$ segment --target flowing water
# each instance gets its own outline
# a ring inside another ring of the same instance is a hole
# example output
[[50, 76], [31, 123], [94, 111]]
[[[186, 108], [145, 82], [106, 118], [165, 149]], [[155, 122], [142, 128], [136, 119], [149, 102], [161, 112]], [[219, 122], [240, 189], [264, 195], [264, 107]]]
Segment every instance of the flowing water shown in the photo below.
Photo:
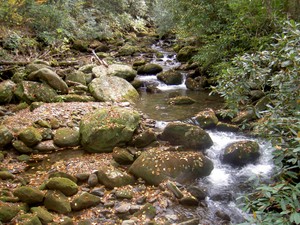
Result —
[[[215, 212], [220, 211], [225, 213], [230, 216], [232, 225], [242, 222], [246, 216], [236, 205], [236, 198], [251, 190], [251, 178], [259, 176], [262, 179], [268, 180], [273, 169], [272, 158], [272, 147], [269, 142], [255, 138], [246, 136], [244, 134], [228, 132], [221, 132], [212, 130], [208, 132], [213, 141], [213, 146], [205, 151], [206, 155], [214, 162], [214, 169], [208, 177], [199, 180], [196, 185], [203, 189], [207, 190], [208, 196], [206, 200], [208, 206], [210, 209], [211, 218], [215, 216]], [[136, 105], [140, 110], [150, 118], [156, 120], [156, 127], [162, 131], [168, 122], [173, 121], [182, 121], [190, 123], [194, 123], [192, 117], [203, 109], [208, 108], [216, 109], [221, 108], [223, 103], [221, 98], [217, 96], [210, 96], [208, 91], [191, 91], [187, 90], [184, 84], [184, 79], [182, 84], [178, 85], [172, 85], [168, 86], [158, 81], [154, 75], [150, 76], [139, 76], [138, 79], [146, 83], [156, 83], [161, 92], [148, 94], [146, 91], [141, 91], [141, 101]], [[253, 140], [257, 141], [260, 147], [261, 155], [258, 161], [254, 164], [250, 164], [240, 168], [234, 168], [228, 165], [224, 165], [220, 160], [220, 156], [225, 147], [229, 144], [241, 140]], [[162, 65], [165, 71], [181, 65], [176, 60], [175, 54], [171, 52], [165, 51], [161, 48], [162, 43], [160, 43], [152, 47], [163, 53], [164, 57], [161, 59], [153, 58], [153, 63]], [[169, 98], [175, 91], [177, 94], [189, 96], [197, 102], [190, 105], [169, 105], [167, 102]]]

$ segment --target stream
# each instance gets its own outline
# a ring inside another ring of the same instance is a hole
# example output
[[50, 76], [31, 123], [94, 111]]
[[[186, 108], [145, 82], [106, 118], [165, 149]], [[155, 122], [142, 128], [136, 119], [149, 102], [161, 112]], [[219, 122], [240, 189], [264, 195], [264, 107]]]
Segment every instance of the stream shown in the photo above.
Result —
[[[272, 156], [272, 147], [270, 142], [256, 138], [250, 137], [240, 133], [225, 132], [221, 132], [214, 130], [207, 130], [213, 141], [213, 146], [206, 150], [206, 155], [214, 162], [214, 168], [209, 176], [196, 182], [196, 185], [207, 191], [208, 196], [206, 202], [210, 212], [209, 217], [212, 219], [218, 211], [226, 213], [231, 219], [232, 224], [242, 223], [247, 215], [240, 210], [237, 205], [236, 198], [246, 193], [251, 191], [251, 179], [258, 176], [262, 180], [268, 181], [273, 169]], [[218, 109], [222, 107], [222, 99], [218, 96], [209, 95], [209, 91], [188, 91], [184, 83], [186, 79], [179, 85], [166, 85], [157, 80], [155, 75], [149, 75], [145, 76], [139, 76], [135, 78], [147, 83], [159, 85], [156, 87], [161, 91], [157, 93], [148, 93], [142, 89], [141, 93], [141, 99], [137, 104], [137, 108], [150, 118], [156, 121], [156, 128], [162, 131], [169, 121], [181, 121], [189, 123], [194, 123], [192, 118], [199, 112], [206, 108]], [[249, 164], [241, 168], [235, 168], [221, 163], [220, 156], [225, 147], [229, 144], [241, 140], [255, 140], [260, 145], [261, 155], [258, 161], [254, 164]], [[164, 43], [160, 42], [156, 45], [151, 46], [165, 56], [159, 59], [154, 56], [152, 63], [158, 64], [162, 66], [165, 71], [180, 66], [180, 63], [176, 61], [176, 55], [172, 52], [165, 51], [163, 47]], [[174, 93], [188, 96], [196, 100], [196, 103], [189, 105], [171, 105], [167, 103], [168, 99]]]

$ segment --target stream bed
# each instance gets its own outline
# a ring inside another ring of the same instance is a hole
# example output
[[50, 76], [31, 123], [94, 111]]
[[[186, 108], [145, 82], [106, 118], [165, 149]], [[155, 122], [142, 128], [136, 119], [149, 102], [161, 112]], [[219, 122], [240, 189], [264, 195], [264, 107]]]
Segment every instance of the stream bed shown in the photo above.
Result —
[[[273, 170], [272, 155], [272, 148], [271, 143], [260, 139], [247, 136], [241, 133], [226, 132], [222, 132], [214, 130], [207, 130], [213, 141], [213, 146], [206, 150], [205, 153], [214, 163], [214, 169], [208, 177], [198, 180], [195, 185], [207, 191], [208, 196], [206, 199], [207, 206], [210, 208], [208, 217], [213, 220], [217, 212], [222, 212], [230, 216], [231, 224], [237, 224], [244, 221], [247, 215], [241, 211], [237, 205], [236, 199], [243, 194], [251, 192], [251, 179], [258, 177], [262, 180], [268, 180]], [[193, 116], [206, 108], [219, 109], [223, 106], [223, 101], [218, 95], [210, 95], [208, 91], [191, 91], [186, 88], [184, 78], [181, 85], [166, 85], [157, 80], [155, 75], [148, 75], [146, 76], [139, 76], [136, 78], [146, 83], [155, 83], [160, 91], [157, 93], [148, 93], [144, 90], [140, 91], [141, 98], [136, 106], [139, 110], [150, 118], [156, 121], [156, 128], [162, 131], [169, 121], [182, 121], [188, 123], [193, 123]], [[234, 168], [221, 162], [220, 157], [225, 147], [230, 144], [242, 140], [251, 140], [255, 141], [259, 144], [261, 155], [258, 161], [254, 164], [249, 164], [241, 168]], [[160, 51], [165, 57], [158, 59], [155, 56], [152, 62], [161, 65], [165, 71], [179, 66], [181, 64], [176, 61], [174, 53], [166, 51], [161, 47], [163, 43], [159, 41], [158, 45], [153, 46], [153, 48]], [[193, 98], [196, 102], [191, 105], [171, 105], [166, 102], [174, 93]], [[201, 214], [200, 206], [199, 211], [193, 212]]]

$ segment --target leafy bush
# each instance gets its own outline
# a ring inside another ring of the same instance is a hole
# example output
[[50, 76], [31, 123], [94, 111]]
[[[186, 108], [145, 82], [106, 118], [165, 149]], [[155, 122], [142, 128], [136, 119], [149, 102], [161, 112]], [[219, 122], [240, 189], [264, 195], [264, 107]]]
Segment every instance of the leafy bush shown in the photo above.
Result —
[[277, 173], [274, 177], [274, 183], [269, 185], [262, 184], [257, 187], [256, 191], [245, 198], [247, 201], [245, 208], [249, 213], [253, 213], [253, 218], [249, 219], [249, 224], [300, 224], [299, 202], [300, 190], [299, 180], [300, 162], [299, 158], [300, 146], [299, 132], [300, 128], [299, 98], [300, 94], [300, 81], [299, 77], [300, 59], [299, 55], [300, 49], [300, 24], [291, 21], [283, 23], [283, 29], [282, 33], [275, 35], [273, 44], [270, 49], [236, 57], [233, 62], [233, 66], [225, 71], [217, 77], [218, 84], [213, 90], [225, 97], [227, 107], [234, 111], [238, 111], [242, 105], [247, 105], [251, 104], [249, 94], [252, 89], [263, 91], [265, 96], [269, 97], [271, 101], [266, 110], [257, 112], [257, 116], [262, 118], [256, 125], [254, 130], [259, 134], [271, 139], [275, 147], [274, 156], [274, 161], [277, 168]]

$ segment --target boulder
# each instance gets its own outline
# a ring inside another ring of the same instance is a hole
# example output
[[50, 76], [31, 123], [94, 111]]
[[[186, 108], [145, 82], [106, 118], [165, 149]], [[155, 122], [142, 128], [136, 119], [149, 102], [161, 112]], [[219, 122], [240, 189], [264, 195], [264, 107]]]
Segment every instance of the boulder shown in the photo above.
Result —
[[71, 180], [67, 178], [61, 177], [53, 177], [46, 182], [46, 185], [47, 189], [52, 190], [56, 190], [61, 191], [64, 195], [69, 196], [75, 195], [78, 191], [78, 187], [76, 183], [75, 183]]
[[31, 147], [36, 145], [40, 142], [42, 141], [42, 136], [38, 130], [36, 128], [32, 127], [27, 127], [19, 133], [18, 138], [27, 146]]
[[67, 94], [68, 92], [68, 87], [64, 80], [60, 77], [53, 71], [47, 68], [42, 68], [28, 75], [28, 80], [33, 80], [31, 81], [38, 80], [39, 80], [46, 83], [55, 90], [56, 90], [62, 94]]
[[218, 131], [231, 132], [235, 132], [239, 131], [239, 127], [236, 125], [222, 122], [218, 122], [216, 126], [216, 128]]
[[163, 71], [163, 69], [160, 65], [151, 63], [149, 63], [147, 64], [142, 66], [138, 68], [137, 73], [140, 75], [155, 75]]
[[115, 161], [120, 164], [130, 164], [134, 161], [134, 157], [128, 150], [123, 148], [116, 147], [113, 149], [113, 153], [112, 155]]
[[43, 153], [52, 152], [60, 149], [59, 147], [55, 145], [53, 140], [45, 140], [47, 141], [43, 141], [34, 146], [33, 149], [38, 151], [39, 153]]
[[18, 138], [26, 145], [30, 147], [31, 147], [38, 144], [38, 143], [42, 141], [43, 138], [38, 129], [37, 129], [33, 127], [28, 127], [24, 129], [19, 133]]
[[140, 114], [136, 111], [128, 108], [116, 107], [109, 108], [105, 108], [97, 110], [89, 114], [87, 114], [81, 119], [80, 126], [81, 144], [86, 151], [91, 152], [111, 152], [114, 147], [118, 146], [123, 145], [131, 140], [133, 133], [139, 125], [140, 121]]
[[241, 141], [230, 144], [225, 148], [224, 153], [222, 156], [222, 161], [229, 164], [233, 166], [243, 166], [249, 163], [253, 163], [254, 162], [259, 158], [260, 154], [259, 150], [259, 146], [257, 142], [249, 140], [244, 140], [246, 141]]
[[189, 105], [195, 103], [195, 100], [187, 96], [175, 96], [177, 97], [173, 97], [168, 100], [168, 104], [175, 105]]
[[38, 217], [42, 224], [48, 224], [52, 222], [54, 218], [54, 216], [49, 212], [48, 211], [48, 210], [43, 207], [39, 207], [41, 206], [37, 207], [33, 207], [29, 210], [33, 213]]
[[21, 209], [18, 205], [9, 203], [5, 203], [1, 201], [0, 202], [0, 222], [7, 223], [11, 221], [18, 213]]
[[47, 84], [30, 81], [23, 81], [18, 84], [18, 85], [16, 90], [14, 94], [22, 101], [24, 101], [28, 103], [35, 102], [54, 102], [57, 95], [56, 91], [53, 89], [48, 85]]
[[176, 151], [172, 150], [157, 148], [152, 148], [142, 153], [129, 168], [129, 172], [138, 177], [142, 178], [148, 183], [154, 185], [158, 185], [163, 182], [167, 180], [174, 180], [181, 183], [188, 183], [193, 181], [198, 178], [204, 177], [209, 175], [213, 169], [213, 165], [212, 161], [205, 157], [201, 152], [191, 151]]
[[71, 202], [71, 206], [72, 210], [77, 211], [78, 211], [92, 207], [97, 205], [100, 204], [101, 201], [99, 197], [88, 193], [86, 192], [85, 192], [78, 196]]
[[147, 130], [146, 130], [133, 137], [133, 139], [131, 143], [134, 146], [138, 148], [142, 148], [147, 146], [151, 144], [152, 143], [157, 140], [157, 139], [156, 135], [153, 130], [149, 129]]
[[139, 51], [139, 48], [138, 47], [126, 44], [120, 48], [118, 52], [118, 56], [130, 56]]
[[240, 111], [237, 116], [232, 119], [232, 122], [235, 123], [239, 124], [246, 121], [251, 121], [257, 118], [257, 117], [254, 110], [252, 109], [248, 109], [250, 110]]
[[60, 128], [55, 132], [53, 140], [55, 145], [59, 146], [60, 147], [71, 147], [78, 146], [80, 142], [80, 134], [78, 129], [76, 129], [65, 127], [67, 128]]
[[96, 78], [101, 78], [99, 77], [107, 76], [108, 72], [108, 68], [103, 65], [99, 65], [101, 66], [96, 66], [92, 68], [92, 72]]
[[1, 148], [9, 144], [10, 144], [13, 139], [13, 135], [7, 127], [3, 125], [0, 125], [0, 148]]
[[20, 201], [21, 201], [30, 205], [33, 204], [40, 203], [43, 201], [44, 197], [44, 193], [36, 188], [27, 186], [22, 186], [17, 188], [16, 188], [13, 193], [14, 195], [20, 199]]
[[9, 80], [6, 80], [0, 83], [0, 104], [4, 104], [8, 103], [13, 99], [14, 93], [14, 89], [15, 89], [17, 85], [13, 82]]
[[15, 149], [20, 153], [26, 153], [24, 154], [32, 153], [33, 151], [33, 149], [29, 147], [23, 142], [19, 140], [14, 140], [12, 143], [12, 144], [14, 148]]
[[207, 78], [203, 76], [200, 76], [193, 79], [194, 78], [187, 78], [185, 82], [186, 87], [190, 90], [196, 91], [201, 90], [202, 90], [207, 87], [208, 87], [208, 82]]
[[104, 76], [100, 78], [95, 78], [89, 85], [89, 90], [94, 98], [99, 101], [110, 101], [115, 102], [128, 101], [132, 102], [138, 99], [139, 95], [137, 91], [129, 82], [122, 78], [114, 76]]
[[79, 83], [83, 85], [86, 85], [86, 74], [81, 71], [75, 70], [77, 71], [74, 71], [67, 75], [65, 79], [66, 83], [70, 82]]
[[34, 63], [31, 63], [26, 66], [26, 70], [28, 74], [29, 74], [36, 71], [41, 69], [46, 68], [51, 70], [52, 68], [46, 63], [32, 62]]
[[0, 180], [10, 180], [11, 178], [11, 180], [15, 178], [15, 177], [11, 172], [7, 171], [0, 171]]
[[27, 214], [22, 214], [17, 216], [14, 220], [16, 224], [29, 225], [42, 225], [42, 224], [37, 215], [26, 213]]
[[60, 177], [66, 178], [74, 182], [74, 184], [75, 182], [76, 184], [78, 179], [74, 176], [64, 172], [54, 172], [49, 174], [49, 178]]
[[167, 141], [172, 145], [181, 145], [186, 148], [195, 149], [202, 149], [202, 150], [210, 147], [213, 143], [208, 133], [198, 126], [179, 122], [170, 122], [165, 128], [160, 137], [161, 140]]
[[103, 184], [108, 188], [120, 187], [128, 185], [133, 184], [135, 181], [134, 177], [130, 175], [125, 172], [123, 172], [116, 168], [112, 166], [104, 166], [98, 170], [97, 172], [98, 180], [100, 181], [98, 182]]
[[218, 123], [218, 119], [215, 114], [214, 110], [210, 109], [206, 109], [206, 110], [199, 112], [194, 118], [194, 120], [198, 123], [201, 128], [206, 129], [210, 129], [216, 127], [217, 123]]
[[178, 53], [177, 56], [177, 60], [180, 62], [186, 62], [190, 60], [197, 52], [197, 49], [194, 47], [190, 46], [186, 46], [182, 48], [181, 48]]
[[157, 79], [163, 82], [168, 85], [178, 85], [182, 83], [183, 77], [181, 73], [177, 71], [173, 70], [167, 70], [169, 71], [162, 72], [158, 74], [157, 75]]
[[58, 213], [65, 214], [71, 212], [71, 207], [70, 203], [65, 195], [59, 191], [48, 191], [46, 195], [45, 194], [44, 206], [49, 210], [51, 210]]
[[122, 64], [113, 64], [109, 66], [107, 70], [107, 75], [114, 76], [116, 76], [124, 79], [130, 82], [133, 81], [137, 74], [137, 72], [130, 66]]

